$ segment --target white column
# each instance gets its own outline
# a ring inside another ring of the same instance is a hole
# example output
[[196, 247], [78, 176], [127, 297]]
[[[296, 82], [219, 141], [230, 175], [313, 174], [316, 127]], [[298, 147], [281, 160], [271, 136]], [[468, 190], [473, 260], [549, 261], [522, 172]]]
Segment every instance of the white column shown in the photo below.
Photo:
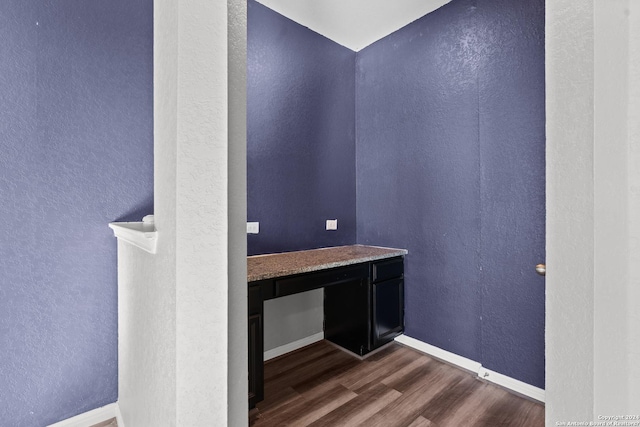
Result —
[[[246, 364], [240, 369], [247, 352], [237, 354], [244, 346], [230, 347], [230, 331], [241, 332], [234, 339], [246, 341], [246, 300], [240, 305], [238, 297], [246, 287], [246, 275], [240, 283], [239, 267], [245, 259], [246, 253], [239, 253], [243, 247], [239, 242], [246, 234], [238, 235], [238, 218], [234, 217], [235, 235], [229, 225], [233, 215], [245, 207], [236, 201], [243, 196], [242, 179], [236, 176], [232, 188], [230, 172], [233, 168], [230, 156], [237, 162], [242, 154], [243, 137], [239, 126], [244, 117], [235, 117], [229, 108], [230, 100], [235, 94], [229, 91], [230, 71], [229, 48], [241, 49], [241, 45], [229, 39], [228, 3], [206, 0], [191, 0], [178, 2], [177, 95], [176, 214], [176, 424], [181, 427], [220, 426], [237, 425], [238, 419], [247, 422], [245, 402], [242, 418], [229, 413], [229, 408], [239, 408], [238, 402], [231, 402], [230, 396], [239, 396], [229, 387], [244, 384], [244, 400], [246, 400], [247, 374]], [[234, 100], [236, 108], [243, 109], [244, 99], [242, 93]], [[234, 148], [229, 144], [230, 123], [234, 125]], [[241, 19], [236, 25], [235, 36], [240, 35], [243, 25]], [[239, 58], [246, 54], [239, 52], [233, 65], [242, 68]], [[236, 88], [243, 86], [242, 79], [234, 75]], [[232, 260], [231, 253], [242, 258]], [[231, 367], [242, 371], [230, 372]], [[239, 378], [236, 383], [229, 378]], [[231, 324], [230, 318], [238, 322]]]
[[546, 5], [546, 81], [547, 219], [546, 334], [546, 423], [553, 426], [558, 421], [591, 420], [593, 413], [593, 382], [594, 236], [593, 188], [594, 94], [594, 50], [593, 2], [581, 0], [547, 0]]
[[547, 293], [547, 425], [554, 425], [558, 421], [600, 421], [599, 416], [640, 414], [640, 318], [637, 308], [640, 304], [640, 19], [640, 7], [632, 0], [601, 1], [547, 0], [546, 55], [547, 89]]
[[640, 414], [640, 4], [634, 1], [629, 3], [629, 27], [628, 31], [629, 47], [628, 91], [629, 92], [627, 121], [628, 129], [628, 184], [629, 206], [628, 210], [629, 226], [629, 273], [627, 303], [627, 359], [628, 363], [627, 382], [629, 413]]
[[155, 0], [154, 5], [154, 161], [155, 221], [158, 234], [158, 253], [153, 255], [119, 243], [119, 369], [119, 401], [124, 423], [133, 426], [242, 426], [247, 424], [247, 400], [246, 205], [246, 113], [245, 75], [246, 47], [246, 0], [213, 1], [207, 0]]
[[626, 315], [628, 311], [627, 291], [629, 262], [628, 251], [628, 159], [627, 115], [628, 101], [628, 46], [629, 42], [628, 21], [628, 0], [594, 1], [595, 45], [595, 80], [594, 201], [595, 222], [594, 227], [595, 248], [594, 293], [594, 407], [593, 420], [597, 421], [599, 416], [625, 414], [627, 409], [627, 353], [626, 348], [628, 332]]
[[247, 410], [248, 388], [248, 360], [247, 269], [246, 257], [247, 253], [246, 226], [247, 216], [246, 167], [246, 105], [247, 15], [247, 0], [228, 0], [228, 37], [229, 77], [228, 81], [229, 105], [229, 159], [228, 166], [229, 188], [229, 308], [228, 388], [229, 386], [228, 421], [230, 426], [243, 426], [248, 424]]

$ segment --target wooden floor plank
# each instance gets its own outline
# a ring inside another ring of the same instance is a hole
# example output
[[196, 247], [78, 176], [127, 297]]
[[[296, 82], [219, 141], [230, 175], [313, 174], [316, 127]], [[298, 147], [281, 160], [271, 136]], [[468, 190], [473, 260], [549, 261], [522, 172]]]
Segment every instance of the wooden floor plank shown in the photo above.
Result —
[[410, 348], [395, 344], [363, 360], [342, 351], [325, 342], [319, 342], [305, 348], [265, 363], [265, 400], [257, 405], [257, 409], [250, 412], [249, 423], [251, 427], [310, 426], [319, 427], [343, 426], [390, 427], [451, 427], [455, 426], [484, 427], [514, 426], [529, 427], [544, 427], [544, 406], [511, 393], [499, 387], [481, 380], [469, 373], [432, 358]]
[[330, 387], [323, 386], [309, 392], [301, 395], [290, 404], [282, 405], [279, 410], [265, 413], [265, 421], [269, 421], [269, 425], [280, 426], [288, 425], [307, 426], [323, 416], [356, 397], [356, 394], [340, 385], [333, 385]]
[[381, 383], [388, 385], [391, 387], [397, 387], [399, 382], [414, 371], [420, 369], [426, 365], [433, 362], [431, 358], [423, 356], [418, 358], [412, 362], [402, 367], [398, 370], [392, 373], [381, 379]]
[[[325, 354], [322, 358], [312, 359], [306, 364], [299, 364], [288, 371], [283, 371], [276, 375], [269, 375], [270, 379], [265, 381], [265, 394], [270, 389], [277, 389], [287, 386], [291, 386], [298, 391], [299, 388], [307, 389], [313, 387], [314, 383], [329, 378], [333, 375], [358, 364], [358, 359], [352, 357], [340, 351], [336, 351]], [[265, 373], [269, 371], [266, 364], [265, 365]]]
[[409, 362], [407, 358], [412, 356], [403, 353], [396, 345], [384, 351], [364, 360], [354, 369], [344, 373], [335, 379], [346, 387], [355, 390], [366, 385], [370, 382], [368, 378], [375, 378], [380, 367], [385, 367], [385, 369], [391, 369], [388, 367], [396, 367], [403, 363]]
[[401, 393], [382, 384], [379, 383], [345, 404], [337, 408], [310, 425], [312, 427], [346, 425], [358, 425], [376, 413], [381, 409], [402, 395]]
[[362, 424], [372, 427], [385, 427], [393, 425], [400, 425], [404, 426], [409, 424], [422, 413], [432, 398], [433, 398], [444, 389], [452, 385], [452, 381], [457, 382], [461, 379], [449, 372], [448, 366], [441, 364], [434, 369], [414, 382], [403, 392], [402, 396], [384, 408], [374, 417]]
[[[502, 399], [507, 392], [500, 388], [491, 385], [485, 382], [480, 381], [480, 386], [472, 392], [468, 400], [455, 411], [451, 411], [448, 415], [446, 419], [441, 421], [440, 427], [455, 427], [463, 425], [468, 426], [482, 426], [482, 417], [485, 411], [492, 405]], [[537, 424], [531, 424], [532, 427]]]
[[454, 413], [462, 407], [473, 394], [473, 392], [482, 386], [482, 382], [478, 379], [473, 377], [469, 374], [467, 377], [449, 387], [445, 387], [439, 394], [429, 401], [422, 413], [422, 416], [438, 425], [443, 423], [450, 417], [451, 413]]
[[478, 427], [500, 426], [519, 427], [526, 426], [532, 418], [527, 415], [532, 410], [531, 406], [532, 402], [509, 393], [505, 393], [504, 397], [490, 406], [482, 415], [477, 424]]
[[410, 424], [406, 427], [436, 427], [438, 426], [429, 420], [421, 416], [419, 416]]
[[410, 389], [418, 382], [422, 381], [438, 369], [444, 369], [445, 365], [441, 362], [431, 359], [425, 356], [421, 357], [426, 362], [417, 366], [414, 365], [412, 369], [403, 370], [403, 375], [392, 375], [380, 381], [401, 392], [405, 392]]
[[355, 369], [349, 378], [344, 378], [340, 380], [346, 387], [357, 392], [361, 392], [369, 388], [372, 384], [380, 382], [380, 378], [390, 375], [420, 357], [420, 355], [412, 352], [406, 352], [398, 351], [378, 361], [368, 361], [360, 365], [368, 367], [368, 369]]
[[298, 350], [276, 357], [264, 363], [269, 365], [269, 369], [265, 371], [265, 380], [269, 380], [277, 375], [291, 371], [298, 367], [313, 363], [325, 357], [329, 354], [336, 354], [340, 352], [336, 347], [325, 345], [322, 341], [310, 345]]

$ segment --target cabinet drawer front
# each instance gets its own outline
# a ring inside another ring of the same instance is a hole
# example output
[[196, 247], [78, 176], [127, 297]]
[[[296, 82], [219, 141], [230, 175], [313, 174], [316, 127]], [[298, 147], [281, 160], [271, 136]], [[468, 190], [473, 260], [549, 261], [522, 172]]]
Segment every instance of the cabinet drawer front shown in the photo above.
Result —
[[372, 281], [375, 282], [383, 281], [395, 278], [403, 277], [403, 258], [396, 258], [388, 260], [372, 263]]
[[362, 278], [366, 278], [368, 269], [366, 264], [359, 264], [355, 266], [337, 268], [322, 272], [314, 272], [290, 278], [276, 280], [275, 293], [277, 297], [303, 292], [327, 286], [335, 285], [357, 279]]

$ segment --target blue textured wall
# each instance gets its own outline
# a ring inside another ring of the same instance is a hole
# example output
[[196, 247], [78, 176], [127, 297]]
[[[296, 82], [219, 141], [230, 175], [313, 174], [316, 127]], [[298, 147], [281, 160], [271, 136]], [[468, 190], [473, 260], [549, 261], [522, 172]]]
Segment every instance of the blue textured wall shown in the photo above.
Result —
[[545, 261], [545, 107], [544, 0], [493, 0], [478, 2], [477, 30], [480, 59], [478, 68], [481, 181], [481, 223], [482, 343], [482, 364], [487, 368], [543, 388], [545, 368], [544, 350], [545, 280], [534, 272], [534, 265]]
[[[262, 253], [296, 250], [355, 243], [355, 190], [355, 78], [355, 53], [325, 38], [253, 1], [248, 0], [247, 180], [248, 196], [248, 221], [260, 221], [260, 234], [248, 236], [248, 251], [250, 255]], [[338, 231], [325, 231], [325, 219], [338, 219]]]
[[0, 234], [0, 424], [15, 427], [45, 425], [117, 401], [117, 288], [116, 241], [106, 223], [116, 220], [138, 220], [153, 209], [152, 0], [84, 0], [40, 1], [2, 0], [0, 8]]
[[358, 243], [407, 247], [405, 321], [408, 335], [477, 361], [481, 359], [480, 324], [481, 307], [479, 267], [480, 231], [480, 183], [479, 176], [477, 55], [461, 36], [467, 34], [471, 39], [476, 23], [475, 9], [466, 1], [455, 1], [359, 52], [357, 63], [357, 127]]
[[410, 253], [406, 265], [406, 334], [482, 363], [486, 367], [539, 387], [544, 387], [544, 280], [535, 274], [534, 265], [544, 260], [544, 0], [456, 0], [358, 53], [356, 98], [357, 124], [357, 243], [407, 247]]

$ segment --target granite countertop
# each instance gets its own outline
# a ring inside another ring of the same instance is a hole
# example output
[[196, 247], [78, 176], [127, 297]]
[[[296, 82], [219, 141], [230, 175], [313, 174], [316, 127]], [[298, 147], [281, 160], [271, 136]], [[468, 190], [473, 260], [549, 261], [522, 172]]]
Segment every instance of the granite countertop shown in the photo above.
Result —
[[351, 245], [308, 250], [251, 256], [247, 257], [247, 281], [249, 282], [321, 270], [404, 255], [409, 252], [404, 249], [387, 248], [374, 246], [358, 245]]

